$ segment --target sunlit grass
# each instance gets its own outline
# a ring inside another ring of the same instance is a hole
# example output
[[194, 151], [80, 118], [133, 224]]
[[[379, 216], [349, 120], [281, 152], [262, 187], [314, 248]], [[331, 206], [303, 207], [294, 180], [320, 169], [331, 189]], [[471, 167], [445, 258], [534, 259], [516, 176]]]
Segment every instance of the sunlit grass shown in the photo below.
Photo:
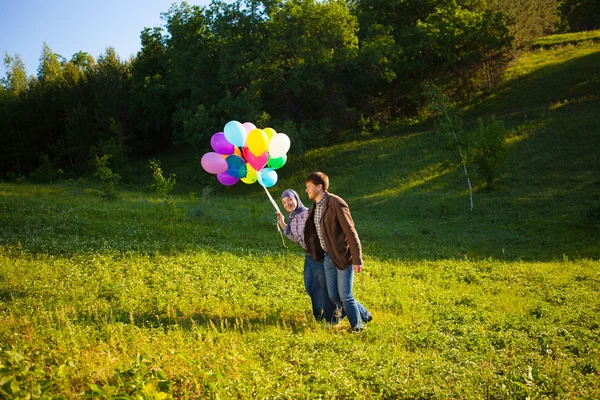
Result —
[[[600, 62], [600, 41], [592, 40], [569, 42], [568, 35], [555, 35], [551, 40], [560, 45], [548, 48], [540, 48], [524, 52], [510, 62], [499, 87], [491, 93], [484, 94], [477, 100], [471, 101], [463, 107], [468, 117], [483, 116], [493, 114], [499, 117], [509, 117], [522, 119], [526, 116], [537, 117], [545, 112], [550, 104], [588, 98], [595, 98], [600, 91], [600, 76], [596, 73]], [[592, 35], [597, 36], [599, 31], [594, 31]]]
[[600, 30], [593, 31], [585, 31], [544, 36], [536, 39], [532, 45], [533, 48], [563, 46], [567, 44], [575, 44], [585, 42], [600, 42]]
[[[96, 388], [106, 393], [162, 391], [178, 396], [269, 397], [276, 393], [292, 397], [354, 395], [363, 398], [397, 396], [417, 397], [427, 393], [480, 398], [486, 384], [493, 393], [523, 396], [539, 393], [561, 393], [593, 397], [599, 392], [593, 382], [599, 365], [597, 312], [600, 266], [597, 261], [557, 261], [549, 263], [455, 260], [400, 262], [369, 258], [369, 269], [357, 278], [355, 295], [371, 308], [376, 320], [360, 337], [313, 323], [302, 287], [299, 256], [244, 256], [203, 250], [170, 256], [110, 255], [63, 257], [29, 254], [4, 247], [0, 257], [1, 272], [9, 279], [2, 282], [3, 303], [0, 336], [5, 347], [19, 352], [32, 362], [45, 365], [44, 378], [53, 377], [53, 393], [76, 394]], [[538, 370], [537, 376], [527, 380], [530, 368]]]

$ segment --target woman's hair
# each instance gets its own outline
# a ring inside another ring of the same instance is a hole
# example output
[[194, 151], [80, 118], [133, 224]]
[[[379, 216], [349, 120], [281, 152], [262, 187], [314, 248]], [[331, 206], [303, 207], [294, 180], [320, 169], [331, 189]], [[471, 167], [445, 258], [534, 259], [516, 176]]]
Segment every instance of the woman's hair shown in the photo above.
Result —
[[305, 181], [306, 182], [310, 182], [314, 184], [315, 185], [322, 185], [324, 191], [328, 191], [329, 185], [329, 177], [325, 174], [321, 172], [313, 172], [308, 175]]

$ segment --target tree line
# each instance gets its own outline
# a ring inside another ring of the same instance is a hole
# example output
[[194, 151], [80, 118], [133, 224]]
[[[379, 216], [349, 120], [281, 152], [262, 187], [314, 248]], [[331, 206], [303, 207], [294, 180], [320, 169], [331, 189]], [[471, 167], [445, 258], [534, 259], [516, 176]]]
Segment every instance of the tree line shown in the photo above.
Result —
[[130, 157], [149, 156], [176, 144], [203, 151], [212, 135], [231, 119], [251, 121], [262, 127], [270, 125], [293, 136], [296, 152], [339, 139], [340, 132], [360, 126], [375, 131], [386, 125], [418, 117], [425, 102], [421, 89], [422, 82], [433, 82], [453, 98], [467, 98], [474, 93], [494, 89], [512, 52], [540, 35], [559, 29], [590, 27], [600, 13], [594, 1], [554, 0], [318, 0], [239, 0], [229, 4], [216, 0], [206, 7], [177, 3], [162, 15], [164, 26], [144, 29], [141, 33], [141, 49], [133, 59], [122, 60], [110, 46], [97, 60], [83, 50], [66, 59], [44, 44], [36, 76], [28, 76], [20, 56], [4, 55], [6, 74], [0, 85], [0, 167], [2, 180], [25, 176], [47, 181], [60, 172], [73, 177], [89, 172], [98, 158], [108, 154], [113, 168], [119, 171]]

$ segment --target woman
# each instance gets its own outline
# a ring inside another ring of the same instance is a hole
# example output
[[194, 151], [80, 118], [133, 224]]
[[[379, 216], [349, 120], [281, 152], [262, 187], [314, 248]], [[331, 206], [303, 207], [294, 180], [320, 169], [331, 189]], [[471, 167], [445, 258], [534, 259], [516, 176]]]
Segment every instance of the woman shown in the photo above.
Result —
[[[313, 314], [317, 321], [324, 320], [332, 323], [336, 308], [329, 298], [327, 290], [324, 267], [323, 261], [315, 261], [311, 259], [310, 255], [306, 254], [304, 265], [304, 283], [306, 291], [311, 298]], [[303, 205], [297, 193], [291, 189], [286, 189], [281, 196], [282, 206], [290, 213], [287, 225], [282, 213], [277, 213], [277, 217], [278, 223], [284, 231], [284, 234], [291, 240], [295, 242], [299, 242], [306, 252], [306, 245], [304, 239], [304, 227], [309, 213], [309, 209]]]

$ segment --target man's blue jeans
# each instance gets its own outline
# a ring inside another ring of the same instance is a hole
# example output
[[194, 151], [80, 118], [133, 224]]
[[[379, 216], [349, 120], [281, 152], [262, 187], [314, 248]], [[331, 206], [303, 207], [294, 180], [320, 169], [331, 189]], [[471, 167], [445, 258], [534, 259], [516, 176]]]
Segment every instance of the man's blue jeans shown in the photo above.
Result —
[[332, 321], [335, 313], [336, 307], [334, 303], [330, 299], [327, 289], [324, 267], [324, 261], [313, 261], [308, 253], [305, 258], [304, 269], [304, 283], [306, 291], [311, 298], [313, 315], [317, 321], [321, 321], [323, 319], [328, 322]]
[[353, 284], [354, 270], [352, 266], [344, 270], [337, 269], [327, 253], [325, 253], [324, 262], [324, 266], [329, 296], [332, 302], [339, 306], [343, 306], [343, 309], [348, 318], [352, 328], [357, 329], [363, 328], [363, 321], [369, 320], [370, 314], [364, 306], [354, 299], [352, 289]]

